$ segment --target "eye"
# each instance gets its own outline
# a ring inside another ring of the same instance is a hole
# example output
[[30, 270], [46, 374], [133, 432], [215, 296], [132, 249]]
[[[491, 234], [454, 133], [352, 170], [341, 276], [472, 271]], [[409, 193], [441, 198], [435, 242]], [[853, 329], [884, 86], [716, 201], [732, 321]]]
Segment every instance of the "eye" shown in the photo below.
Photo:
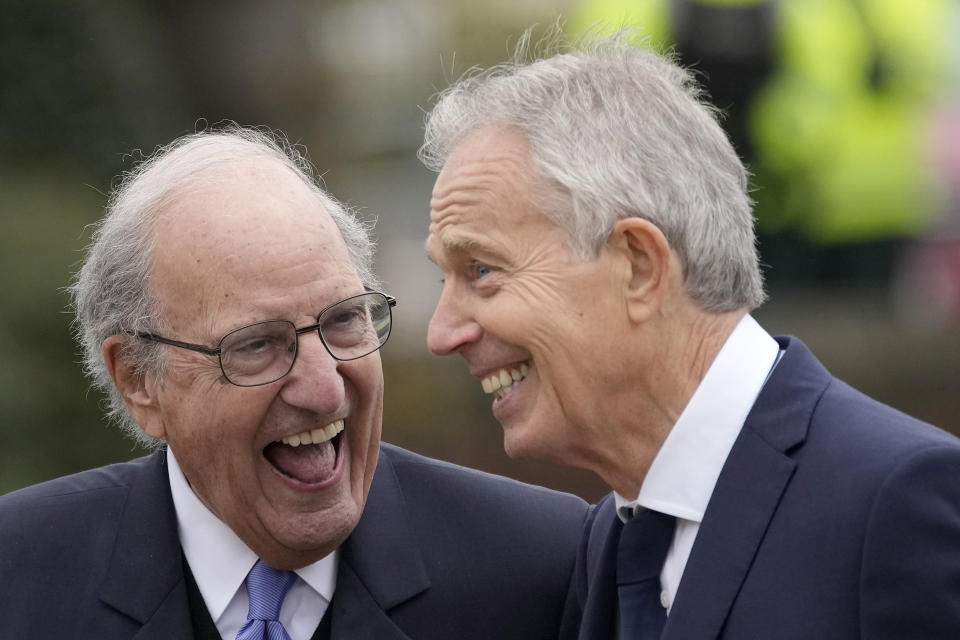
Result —
[[291, 336], [292, 325], [282, 321], [270, 321], [254, 324], [235, 331], [227, 335], [221, 343], [222, 358], [229, 361], [241, 360], [253, 361], [288, 351], [291, 344], [296, 342], [295, 336]]
[[358, 306], [340, 310], [335, 314], [324, 320], [323, 329], [332, 329], [339, 327], [347, 326], [359, 323], [365, 319], [366, 314], [364, 308]]
[[477, 261], [473, 261], [470, 266], [471, 274], [474, 279], [479, 279], [493, 272], [493, 268], [486, 264]]
[[352, 302], [341, 304], [327, 311], [320, 319], [321, 331], [325, 336], [332, 335], [336, 332], [345, 332], [354, 331], [368, 324], [368, 312], [365, 302]]
[[273, 343], [262, 337], [252, 340], [250, 340], [242, 344], [236, 345], [233, 349], [236, 353], [247, 354], [254, 354], [269, 348]]
[[267, 352], [272, 352], [284, 350], [283, 340], [278, 336], [270, 335], [255, 336], [233, 345], [230, 348], [234, 355], [245, 357], [256, 357]]
[[329, 311], [329, 315], [323, 319], [324, 328], [330, 326], [351, 324], [366, 319], [367, 313], [367, 308], [366, 303], [362, 303], [345, 304], [341, 304]]
[[376, 334], [371, 323], [370, 312], [366, 302], [348, 302], [328, 310], [327, 314], [320, 319], [320, 331], [328, 347], [348, 349], [361, 344], [368, 344], [371, 338], [376, 341]]

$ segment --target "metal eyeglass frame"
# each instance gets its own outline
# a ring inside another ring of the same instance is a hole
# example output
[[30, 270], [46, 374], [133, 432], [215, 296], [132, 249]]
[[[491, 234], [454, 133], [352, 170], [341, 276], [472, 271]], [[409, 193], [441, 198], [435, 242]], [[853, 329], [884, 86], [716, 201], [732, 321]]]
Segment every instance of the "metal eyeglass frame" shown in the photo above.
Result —
[[345, 298], [322, 309], [316, 316], [318, 320], [327, 311], [347, 301], [373, 294], [381, 296], [386, 300], [390, 314], [390, 329], [377, 347], [363, 354], [349, 358], [342, 358], [335, 355], [330, 348], [323, 336], [319, 322], [306, 326], [298, 328], [289, 320], [277, 319], [261, 321], [242, 326], [227, 332], [218, 342], [218, 347], [211, 347], [167, 338], [155, 333], [147, 332], [131, 332], [132, 335], [140, 339], [151, 341], [189, 350], [217, 357], [224, 379], [231, 384], [241, 387], [253, 387], [269, 384], [285, 377], [292, 369], [299, 351], [298, 346], [295, 352], [289, 368], [282, 374], [270, 380], [253, 384], [239, 384], [230, 379], [223, 366], [221, 345], [226, 338], [237, 332], [257, 325], [281, 321], [289, 323], [294, 329], [298, 345], [300, 335], [315, 331], [329, 354], [337, 361], [345, 362], [359, 359], [379, 350], [387, 341], [392, 331], [392, 308], [397, 305], [397, 299], [385, 293], [373, 290]]

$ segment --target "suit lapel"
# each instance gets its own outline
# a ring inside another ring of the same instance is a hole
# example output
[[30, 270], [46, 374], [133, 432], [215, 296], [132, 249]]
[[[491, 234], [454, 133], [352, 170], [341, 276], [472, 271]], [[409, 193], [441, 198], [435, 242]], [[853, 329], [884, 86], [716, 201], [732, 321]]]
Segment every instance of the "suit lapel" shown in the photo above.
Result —
[[719, 636], [774, 514], [797, 465], [790, 454], [804, 441], [815, 404], [830, 380], [829, 375], [798, 340], [780, 339], [782, 349], [786, 351], [758, 397], [727, 459], [710, 500], [683, 575], [663, 636], [663, 640], [679, 640], [687, 638], [713, 639]]
[[341, 561], [338, 573], [336, 592], [331, 605], [331, 640], [411, 640], [408, 636], [397, 626], [376, 600], [371, 592], [350, 565]]
[[430, 584], [414, 532], [403, 505], [403, 496], [389, 456], [389, 451], [381, 449], [376, 471], [362, 516], [357, 526], [342, 547], [331, 621], [333, 639], [410, 640], [388, 615], [390, 609], [409, 600], [429, 588]]
[[101, 601], [142, 625], [135, 637], [140, 640], [179, 638], [192, 638], [192, 630], [174, 510], [167, 476], [165, 452], [159, 452], [152, 455], [132, 479], [121, 517], [113, 550], [100, 595]]
[[586, 595], [578, 638], [585, 640], [598, 640], [614, 638], [617, 606], [616, 571], [617, 551], [622, 524], [616, 515], [612, 496], [608, 495], [597, 507], [592, 526], [588, 523], [585, 529], [589, 537], [584, 542], [582, 553], [587, 559], [582, 566], [586, 573], [584, 579], [587, 585]]
[[794, 462], [771, 448], [751, 433], [743, 432], [732, 450], [710, 502], [682, 577], [681, 583], [663, 635], [664, 640], [688, 638], [712, 639], [718, 637], [782, 494], [793, 472]]
[[[165, 453], [161, 452], [150, 457], [139, 475], [132, 479], [118, 528], [117, 537], [100, 595], [102, 602], [141, 625], [134, 637], [138, 640], [163, 640], [193, 637], [185, 579], [181, 563], [182, 555], [176, 528], [176, 518], [168, 483]], [[393, 622], [387, 612], [393, 607], [414, 597], [429, 588], [429, 581], [414, 533], [403, 505], [403, 497], [387, 451], [381, 450], [377, 469], [361, 520], [342, 548], [336, 591], [332, 605], [332, 639], [410, 640]]]

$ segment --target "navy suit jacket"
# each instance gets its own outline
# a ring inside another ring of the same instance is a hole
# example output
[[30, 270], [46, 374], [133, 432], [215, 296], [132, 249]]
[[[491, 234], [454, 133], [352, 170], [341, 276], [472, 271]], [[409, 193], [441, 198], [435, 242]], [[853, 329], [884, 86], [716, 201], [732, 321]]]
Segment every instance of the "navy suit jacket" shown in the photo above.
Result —
[[[557, 636], [587, 506], [578, 498], [422, 457], [384, 444], [362, 519], [341, 549], [336, 591], [332, 603], [332, 638], [356, 640], [451, 639], [543, 639]], [[180, 640], [193, 637], [175, 514], [168, 483], [165, 452], [132, 461], [96, 469], [13, 492], [0, 499], [0, 638]]]
[[[756, 401], [726, 461], [709, 502], [662, 636], [666, 640], [709, 640], [717, 638], [750, 640], [911, 639], [960, 639], [960, 440], [874, 401], [831, 376], [797, 338], [777, 338], [785, 352]], [[615, 553], [621, 527], [611, 494], [593, 508], [586, 524], [573, 585], [573, 614], [582, 616], [579, 638], [593, 640], [615, 637]]]

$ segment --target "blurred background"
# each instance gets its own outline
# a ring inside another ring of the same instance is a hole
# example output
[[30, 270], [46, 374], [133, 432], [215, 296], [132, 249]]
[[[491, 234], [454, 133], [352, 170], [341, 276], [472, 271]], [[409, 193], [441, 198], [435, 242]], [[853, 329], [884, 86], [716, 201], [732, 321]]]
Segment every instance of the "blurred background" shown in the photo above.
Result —
[[171, 0], [0, 0], [0, 394], [0, 492], [142, 453], [101, 418], [100, 397], [86, 389], [63, 288], [69, 284], [116, 175], [130, 168], [136, 158], [175, 137], [226, 119], [274, 128], [306, 147], [330, 190], [377, 224], [379, 272], [400, 303], [395, 312], [396, 330], [383, 352], [387, 390], [383, 439], [438, 457], [577, 493], [593, 501], [606, 491], [592, 475], [544, 464], [510, 461], [502, 451], [502, 433], [479, 386], [459, 360], [434, 357], [425, 348], [426, 324], [440, 290], [438, 271], [423, 257], [432, 175], [414, 159], [431, 96], [469, 68], [503, 61], [525, 27], [565, 20], [568, 33], [578, 34], [596, 22], [638, 24], [650, 34], [649, 46], [672, 50], [696, 70], [753, 176], [761, 252], [771, 300], [754, 315], [773, 333], [801, 337], [836, 375], [892, 406], [960, 434], [960, 53], [958, 0], [372, 0], [227, 0], [184, 3]]

